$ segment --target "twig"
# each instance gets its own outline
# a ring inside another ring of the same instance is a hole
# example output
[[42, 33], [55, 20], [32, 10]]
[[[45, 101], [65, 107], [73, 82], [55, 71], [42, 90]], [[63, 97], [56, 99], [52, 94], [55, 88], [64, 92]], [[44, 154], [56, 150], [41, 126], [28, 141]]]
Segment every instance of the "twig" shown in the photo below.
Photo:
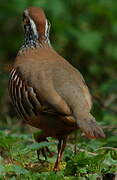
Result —
[[[116, 110], [107, 106], [111, 105], [110, 104], [110, 103], [104, 103], [102, 99], [101, 98], [101, 97], [94, 95], [92, 95], [93, 99], [99, 104], [100, 104], [100, 105], [102, 108], [112, 112], [116, 114], [117, 114], [117, 110]], [[117, 97], [116, 95], [113, 99], [113, 100], [112, 102], [111, 100], [111, 104], [114, 100], [115, 101], [115, 100]]]
[[111, 147], [102, 147], [95, 150], [96, 151], [106, 149], [114, 150], [117, 151], [117, 148]]
[[[86, 152], [91, 155], [95, 155], [94, 156], [98, 154], [96, 153], [90, 152], [84, 149], [77, 148], [77, 149], [76, 153], [77, 151], [82, 152]], [[69, 143], [67, 143], [67, 146], [69, 146], [73, 149], [71, 150], [74, 150], [74, 145]]]

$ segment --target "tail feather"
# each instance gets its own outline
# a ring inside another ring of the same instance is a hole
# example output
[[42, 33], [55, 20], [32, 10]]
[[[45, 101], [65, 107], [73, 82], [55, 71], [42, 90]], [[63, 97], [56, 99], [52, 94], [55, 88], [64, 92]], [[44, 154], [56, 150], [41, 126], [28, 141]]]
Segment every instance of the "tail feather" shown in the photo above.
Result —
[[78, 118], [78, 123], [79, 129], [80, 127], [88, 138], [105, 138], [105, 135], [102, 129], [96, 122], [95, 118], [90, 114], [89, 115], [86, 119], [86, 116], [85, 118], [81, 118], [80, 116], [80, 121]]

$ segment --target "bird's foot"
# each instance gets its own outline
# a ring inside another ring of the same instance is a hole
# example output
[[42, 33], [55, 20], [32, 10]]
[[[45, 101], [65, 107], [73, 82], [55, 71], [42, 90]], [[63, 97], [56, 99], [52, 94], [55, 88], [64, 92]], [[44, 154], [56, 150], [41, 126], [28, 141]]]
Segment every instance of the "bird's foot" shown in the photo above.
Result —
[[60, 169], [58, 158], [57, 161], [56, 160], [53, 170], [54, 171], [56, 172], [61, 170]]
[[39, 161], [40, 159], [40, 154], [42, 154], [42, 155], [45, 159], [46, 161], [47, 159], [47, 157], [53, 157], [55, 153], [50, 151], [48, 147], [44, 147], [44, 148], [37, 150], [37, 156]]
[[[45, 148], [40, 148], [42, 149], [37, 150], [37, 156], [39, 161], [40, 161], [40, 157], [39, 159], [40, 153], [45, 159], [46, 161], [47, 159], [47, 157], [53, 157], [54, 156], [54, 152], [51, 152], [48, 147], [43, 147]], [[42, 142], [48, 142], [48, 140], [46, 134], [41, 130], [37, 131], [39, 132], [34, 133], [34, 137], [35, 141], [39, 143]]]
[[56, 167], [55, 168], [54, 166], [53, 171], [57, 172], [60, 171], [60, 167], [58, 166]]

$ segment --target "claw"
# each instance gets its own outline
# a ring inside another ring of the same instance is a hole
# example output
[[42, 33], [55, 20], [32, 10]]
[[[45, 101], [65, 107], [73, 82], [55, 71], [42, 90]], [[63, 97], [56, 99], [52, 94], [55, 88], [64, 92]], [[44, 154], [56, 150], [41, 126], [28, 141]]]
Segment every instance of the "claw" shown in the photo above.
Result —
[[61, 170], [60, 169], [59, 167], [55, 167], [54, 166], [53, 171], [57, 172]]

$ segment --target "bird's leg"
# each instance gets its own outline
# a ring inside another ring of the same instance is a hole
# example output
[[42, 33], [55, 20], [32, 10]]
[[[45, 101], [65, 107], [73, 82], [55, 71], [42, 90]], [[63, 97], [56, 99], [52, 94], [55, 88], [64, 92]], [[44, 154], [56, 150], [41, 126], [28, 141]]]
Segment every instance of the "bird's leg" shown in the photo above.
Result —
[[[40, 152], [44, 157], [46, 161], [47, 159], [47, 152], [51, 158], [54, 154], [50, 151], [48, 147], [46, 147], [38, 150], [37, 149], [37, 154], [38, 160], [40, 160], [39, 155], [40, 157]], [[39, 142], [47, 141], [48, 143], [47, 137], [43, 131], [38, 131], [40, 132], [36, 132], [34, 135], [34, 138], [36, 142], [41, 143]]]
[[[55, 153], [50, 151], [51, 150], [47, 147], [46, 146], [43, 150], [42, 148], [42, 152], [44, 150], [45, 155], [47, 154], [45, 153], [46, 151], [49, 155], [49, 157], [53, 157]], [[44, 159], [47, 159], [47, 156], [42, 155], [46, 158]], [[46, 137], [46, 141], [49, 142], [47, 138]], [[43, 152], [42, 153], [43, 155]]]
[[[39, 143], [47, 140], [46, 137], [42, 131], [42, 134], [37, 135], [36, 140], [35, 138], [36, 142], [38, 142]], [[41, 148], [43, 149], [39, 149], [38, 148], [37, 153], [38, 160], [40, 160], [40, 156], [39, 158], [41, 152], [41, 154], [42, 154], [46, 161], [47, 158], [45, 150], [45, 148]]]
[[63, 140], [59, 139], [57, 150], [58, 148], [58, 152], [57, 157], [54, 167], [54, 169], [52, 170], [57, 171], [59, 170], [59, 163], [60, 159], [61, 147], [61, 141]]
[[59, 139], [58, 148], [58, 152], [57, 159], [55, 163], [54, 168], [53, 170], [56, 171], [60, 170], [59, 169], [59, 163], [61, 160], [63, 154], [64, 148], [65, 150], [66, 142], [67, 138], [65, 136], [63, 139]]
[[77, 140], [78, 136], [78, 132], [77, 129], [74, 133], [75, 141], [74, 150], [74, 154], [76, 154], [77, 150]]
[[60, 161], [62, 159], [63, 153], [66, 146], [67, 138], [66, 136], [63, 140], [63, 143], [61, 148], [60, 157]]

